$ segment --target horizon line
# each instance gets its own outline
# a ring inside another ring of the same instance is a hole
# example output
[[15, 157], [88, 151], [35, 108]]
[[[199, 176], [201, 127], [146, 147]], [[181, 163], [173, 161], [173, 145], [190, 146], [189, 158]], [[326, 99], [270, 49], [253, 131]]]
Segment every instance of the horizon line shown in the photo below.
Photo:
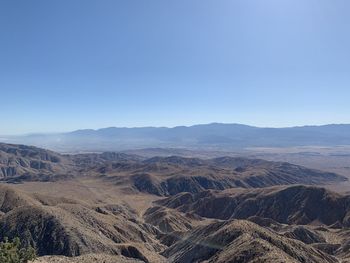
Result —
[[13, 134], [1, 135], [0, 136], [5, 137], [29, 136], [38, 135], [46, 135], [65, 134], [77, 132], [82, 131], [97, 131], [109, 129], [140, 129], [144, 128], [157, 129], [166, 129], [185, 128], [189, 128], [197, 126], [220, 125], [231, 125], [244, 126], [253, 128], [264, 129], [282, 129], [295, 128], [316, 127], [333, 126], [350, 125], [350, 123], [338, 123], [316, 124], [310, 124], [290, 126], [257, 126], [248, 124], [238, 123], [214, 122], [208, 123], [201, 123], [190, 125], [163, 126], [112, 126], [100, 128], [92, 129], [94, 128], [85, 128], [67, 131], [55, 132], [33, 132]]

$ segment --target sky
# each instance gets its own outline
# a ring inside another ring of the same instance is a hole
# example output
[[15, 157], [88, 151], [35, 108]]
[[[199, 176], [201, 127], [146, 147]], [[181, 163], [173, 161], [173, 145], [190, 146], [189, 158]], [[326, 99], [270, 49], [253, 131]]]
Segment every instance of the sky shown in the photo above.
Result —
[[37, 0], [0, 0], [0, 134], [6, 135], [39, 132], [59, 132], [87, 128], [157, 126], [172, 126], [215, 122], [240, 123], [265, 127], [281, 127], [311, 124], [350, 123], [350, 0], [148, 0], [61, 0], [57, 1]]

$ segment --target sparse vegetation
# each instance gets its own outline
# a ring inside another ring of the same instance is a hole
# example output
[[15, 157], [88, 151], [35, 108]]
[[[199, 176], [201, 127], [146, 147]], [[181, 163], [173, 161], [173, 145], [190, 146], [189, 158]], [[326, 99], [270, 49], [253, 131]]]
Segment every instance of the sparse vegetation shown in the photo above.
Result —
[[3, 263], [26, 263], [30, 260], [34, 260], [36, 257], [36, 252], [34, 248], [30, 246], [28, 247], [23, 247], [22, 248], [20, 239], [17, 237], [10, 241], [9, 242], [8, 238], [5, 238], [3, 242], [0, 242], [0, 262]]

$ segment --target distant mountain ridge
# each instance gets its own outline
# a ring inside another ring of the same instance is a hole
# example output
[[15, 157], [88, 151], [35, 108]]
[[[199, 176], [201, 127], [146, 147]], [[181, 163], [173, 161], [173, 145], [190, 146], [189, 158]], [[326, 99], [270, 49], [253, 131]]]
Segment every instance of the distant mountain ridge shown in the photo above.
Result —
[[305, 126], [285, 128], [262, 128], [240, 124], [211, 123], [191, 126], [178, 126], [173, 128], [159, 127], [123, 128], [112, 127], [95, 130], [90, 129], [73, 131], [74, 132], [51, 134], [37, 134], [22, 136], [16, 136], [5, 138], [7, 142], [28, 144], [46, 148], [58, 151], [111, 151], [153, 147], [174, 147], [222, 149], [233, 149], [251, 147], [280, 147], [303, 146], [327, 146], [350, 145], [350, 124], [334, 124], [319, 126]]

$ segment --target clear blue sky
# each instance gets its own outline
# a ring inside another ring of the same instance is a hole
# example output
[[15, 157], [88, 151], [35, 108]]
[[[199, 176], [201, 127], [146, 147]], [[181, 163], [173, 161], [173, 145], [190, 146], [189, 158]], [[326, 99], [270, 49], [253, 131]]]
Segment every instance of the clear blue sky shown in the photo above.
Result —
[[158, 0], [140, 1], [132, 0], [56, 0], [0, 0], [0, 134], [65, 131], [83, 128], [100, 128], [110, 126], [170, 126], [214, 122], [242, 123], [261, 126], [286, 126], [307, 124], [350, 123], [350, 0]]

